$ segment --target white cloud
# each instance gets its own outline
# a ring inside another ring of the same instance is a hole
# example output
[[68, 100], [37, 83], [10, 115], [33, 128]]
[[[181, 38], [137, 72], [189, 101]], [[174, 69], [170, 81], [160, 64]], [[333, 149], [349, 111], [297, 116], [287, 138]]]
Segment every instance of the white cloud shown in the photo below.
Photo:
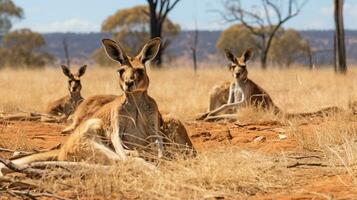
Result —
[[[96, 32], [100, 31], [100, 24], [95, 23], [85, 20], [77, 18], [73, 18], [68, 20], [51, 22], [47, 24], [35, 24], [29, 27], [33, 30], [42, 33], [55, 32]], [[24, 28], [24, 26], [16, 26], [13, 28]]]

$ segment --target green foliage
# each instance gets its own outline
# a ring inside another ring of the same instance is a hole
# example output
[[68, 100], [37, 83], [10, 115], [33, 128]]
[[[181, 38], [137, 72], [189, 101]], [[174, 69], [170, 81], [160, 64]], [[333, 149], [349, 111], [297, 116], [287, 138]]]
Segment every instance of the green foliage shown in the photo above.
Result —
[[23, 12], [22, 8], [18, 7], [14, 4], [12, 0], [0, 0], [0, 33], [1, 35], [7, 32], [11, 29], [12, 25], [12, 20], [15, 19], [21, 19], [23, 16]]
[[[117, 12], [107, 18], [102, 24], [102, 32], [109, 32], [113, 33], [113, 39], [118, 42], [119, 42], [129, 55], [133, 55], [137, 54], [140, 49], [146, 41], [150, 39], [150, 18], [148, 14], [149, 11], [147, 6], [143, 5], [139, 5], [131, 8], [118, 10]], [[164, 22], [163, 31], [163, 36], [168, 39], [171, 39], [177, 35], [180, 30], [179, 25], [175, 24], [168, 19]], [[104, 52], [102, 48], [95, 50], [92, 56], [96, 63], [100, 65], [106, 66], [116, 64], [110, 60], [106, 57]]]
[[269, 57], [274, 62], [280, 65], [285, 66], [290, 66], [290, 65], [298, 60], [308, 56], [309, 53], [311, 52], [309, 43], [300, 35], [298, 31], [291, 29], [287, 29], [289, 30], [284, 31], [280, 36], [274, 39], [272, 45]]
[[46, 53], [41, 52], [39, 49], [45, 45], [45, 41], [43, 37], [38, 33], [33, 32], [28, 29], [21, 29], [5, 34], [3, 38], [3, 45], [0, 49], [0, 56], [2, 59], [1, 66], [20, 67], [43, 67], [44, 65], [52, 63], [54, 61], [54, 57]]
[[256, 49], [258, 48], [258, 44], [255, 38], [252, 34], [248, 29], [241, 25], [233, 25], [227, 29], [222, 32], [217, 42], [216, 47], [223, 53], [225, 49], [229, 49], [236, 55], [240, 55], [247, 49], [251, 47], [255, 48]]

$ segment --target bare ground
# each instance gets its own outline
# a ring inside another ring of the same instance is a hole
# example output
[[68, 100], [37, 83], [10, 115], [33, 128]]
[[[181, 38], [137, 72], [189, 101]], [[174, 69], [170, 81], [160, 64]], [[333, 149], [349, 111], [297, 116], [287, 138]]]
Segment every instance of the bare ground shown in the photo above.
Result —
[[[289, 179], [289, 184], [276, 187], [271, 187], [263, 192], [254, 192], [254, 188], [248, 192], [244, 199], [357, 199], [357, 193], [356, 176], [351, 176], [343, 166], [332, 165], [323, 152], [306, 148], [296, 138], [291, 127], [276, 121], [265, 121], [253, 123], [220, 123], [198, 122], [187, 122], [186, 125], [190, 136], [195, 146], [200, 153], [219, 150], [223, 151], [228, 149], [237, 148], [240, 150], [250, 152], [256, 152], [273, 157], [277, 165], [284, 165], [289, 173], [290, 177], [280, 177], [283, 179]], [[48, 149], [65, 141], [66, 137], [60, 134], [60, 130], [65, 126], [61, 124], [53, 124], [38, 122], [2, 122], [0, 125], [0, 146], [11, 149], [18, 149], [26, 151]], [[321, 127], [331, 122], [319, 119], [315, 120], [310, 120], [309, 123], [300, 123], [297, 127], [298, 130], [302, 130], [304, 134], [308, 136], [317, 127]], [[212, 197], [212, 199], [238, 199], [241, 197], [222, 194], [217, 196]], [[12, 153], [1, 152], [0, 157], [9, 157]], [[279, 170], [274, 168], [265, 170], [276, 170], [276, 176], [279, 176]], [[357, 122], [352, 120], [350, 123], [356, 128]]]

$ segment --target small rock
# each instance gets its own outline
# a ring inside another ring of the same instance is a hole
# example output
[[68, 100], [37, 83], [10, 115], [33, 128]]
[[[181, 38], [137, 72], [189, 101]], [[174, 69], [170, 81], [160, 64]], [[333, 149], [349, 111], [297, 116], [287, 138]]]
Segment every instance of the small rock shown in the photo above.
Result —
[[259, 136], [255, 137], [256, 138], [252, 141], [257, 142], [265, 142], [266, 141], [266, 137], [264, 136]]
[[280, 140], [284, 140], [287, 139], [287, 135], [283, 134], [279, 134], [278, 136]]

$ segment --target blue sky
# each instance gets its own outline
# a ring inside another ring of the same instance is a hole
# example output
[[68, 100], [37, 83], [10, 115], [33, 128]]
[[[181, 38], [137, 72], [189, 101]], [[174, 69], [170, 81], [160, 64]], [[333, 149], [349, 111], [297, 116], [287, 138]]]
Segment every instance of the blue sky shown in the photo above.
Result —
[[[22, 28], [26, 27], [41, 32], [91, 32], [99, 31], [101, 23], [106, 17], [114, 13], [116, 10], [129, 7], [140, 4], [145, 4], [147, 0], [14, 0], [15, 3], [23, 8], [25, 12], [25, 17], [22, 21], [17, 21], [14, 28]], [[222, 0], [182, 0], [170, 14], [169, 17], [175, 22], [181, 25], [182, 29], [193, 29], [196, 18], [199, 29], [212, 30], [218, 30], [226, 28], [229, 24], [223, 23], [221, 17], [216, 13], [211, 10], [222, 9]], [[284, 27], [289, 27], [301, 30], [312, 29], [330, 29], [334, 27], [332, 15], [333, 15], [333, 0], [309, 0], [303, 9], [300, 15], [288, 22]], [[357, 29], [357, 0], [345, 0], [345, 27], [348, 29]], [[248, 9], [254, 4], [261, 2], [260, 0], [242, 0]]]

